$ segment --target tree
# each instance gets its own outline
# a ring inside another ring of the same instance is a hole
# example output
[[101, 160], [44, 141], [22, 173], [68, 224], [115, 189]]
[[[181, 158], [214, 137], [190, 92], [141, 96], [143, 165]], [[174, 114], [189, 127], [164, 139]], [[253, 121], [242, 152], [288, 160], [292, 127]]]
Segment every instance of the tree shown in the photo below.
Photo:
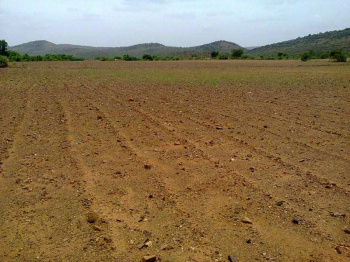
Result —
[[212, 51], [211, 54], [211, 58], [215, 59], [216, 58], [218, 57], [219, 53], [218, 51]]
[[311, 56], [309, 52], [306, 52], [301, 55], [301, 59], [302, 61], [306, 61], [311, 59]]
[[241, 57], [242, 57], [243, 53], [244, 55], [244, 50], [242, 49], [236, 49], [238, 50], [233, 50], [231, 56], [232, 58], [237, 59]]
[[334, 59], [334, 61], [339, 62], [345, 62], [347, 61], [347, 57], [342, 51], [338, 50], [332, 50], [330, 54], [330, 58]]
[[148, 54], [144, 54], [142, 57], [143, 60], [153, 61], [154, 60], [152, 56]]
[[2, 56], [0, 56], [0, 68], [3, 68], [8, 66], [8, 61], [6, 57]]
[[7, 51], [8, 43], [4, 40], [0, 40], [0, 55], [5, 56], [9, 55], [7, 53]]

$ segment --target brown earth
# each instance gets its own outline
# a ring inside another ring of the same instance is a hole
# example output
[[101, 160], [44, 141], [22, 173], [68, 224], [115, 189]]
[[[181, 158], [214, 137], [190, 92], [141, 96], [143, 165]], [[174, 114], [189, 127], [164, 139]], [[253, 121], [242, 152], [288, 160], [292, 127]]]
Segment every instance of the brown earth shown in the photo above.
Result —
[[350, 173], [350, 65], [318, 61], [303, 63], [296, 61], [206, 61], [166, 62], [86, 62], [62, 62], [18, 63], [0, 71], [0, 261], [139, 261], [148, 254], [155, 255], [159, 261], [250, 261], [256, 260], [289, 261], [348, 261], [350, 257]]

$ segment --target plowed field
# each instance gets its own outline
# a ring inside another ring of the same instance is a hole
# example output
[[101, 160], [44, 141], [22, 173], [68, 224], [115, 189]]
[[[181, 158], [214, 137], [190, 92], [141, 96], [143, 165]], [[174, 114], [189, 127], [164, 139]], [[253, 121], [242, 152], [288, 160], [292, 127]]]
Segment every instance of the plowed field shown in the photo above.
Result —
[[348, 261], [350, 257], [350, 139], [350, 64], [314, 61], [304, 63], [297, 61], [195, 61], [161, 62], [58, 62], [18, 63], [0, 72], [0, 261], [140, 261], [144, 255], [156, 255], [159, 261]]

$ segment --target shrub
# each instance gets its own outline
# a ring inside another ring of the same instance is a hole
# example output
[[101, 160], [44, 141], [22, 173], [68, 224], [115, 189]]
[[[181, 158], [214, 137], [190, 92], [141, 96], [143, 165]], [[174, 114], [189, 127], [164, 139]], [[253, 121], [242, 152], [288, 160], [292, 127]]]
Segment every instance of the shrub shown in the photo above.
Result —
[[218, 51], [212, 51], [211, 54], [211, 58], [215, 59], [216, 58], [218, 57], [219, 53]]
[[152, 56], [148, 54], [144, 54], [142, 57], [143, 60], [149, 61], [153, 61], [154, 60]]
[[6, 57], [2, 56], [0, 56], [0, 68], [4, 68], [8, 66], [8, 61]]
[[219, 60], [228, 60], [229, 56], [228, 58], [228, 55], [224, 54], [221, 54], [218, 56]]
[[231, 56], [233, 59], [237, 59], [243, 56], [244, 52], [244, 50], [242, 49], [236, 49], [238, 50], [233, 50]]
[[305, 52], [307, 53], [303, 53], [301, 56], [301, 60], [303, 61], [307, 61], [311, 59], [311, 56], [309, 52]]
[[338, 54], [334, 55], [334, 60], [337, 62], [346, 62], [347, 60], [347, 56], [343, 53]]
[[347, 56], [341, 51], [339, 50], [335, 50], [331, 52], [330, 55], [331, 58], [335, 60], [333, 61], [340, 62], [346, 62], [347, 60]]

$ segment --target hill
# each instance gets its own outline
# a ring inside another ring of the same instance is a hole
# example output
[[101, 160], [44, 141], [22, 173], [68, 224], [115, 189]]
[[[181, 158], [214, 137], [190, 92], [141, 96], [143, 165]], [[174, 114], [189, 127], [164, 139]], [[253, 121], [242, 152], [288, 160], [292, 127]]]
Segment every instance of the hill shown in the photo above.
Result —
[[108, 57], [121, 56], [127, 54], [134, 56], [140, 57], [145, 54], [161, 56], [183, 56], [187, 57], [194, 56], [209, 56], [211, 51], [218, 51], [221, 53], [229, 53], [234, 49], [240, 49], [242, 47], [234, 43], [225, 41], [218, 41], [203, 45], [192, 47], [173, 47], [167, 46], [157, 43], [140, 44], [126, 47], [95, 47], [75, 45], [65, 44], [56, 44], [43, 40], [35, 41], [15, 46], [9, 47], [9, 49], [20, 53], [21, 54], [28, 54], [32, 56], [50, 54], [65, 54], [88, 59], [99, 57]]
[[312, 49], [317, 52], [324, 51], [331, 51], [336, 49], [341, 50], [345, 52], [350, 56], [350, 28], [345, 29], [337, 31], [333, 31], [311, 35], [300, 37], [296, 39], [282, 42], [274, 44], [264, 46], [248, 51], [249, 54], [257, 56], [276, 56], [278, 52], [286, 53], [292, 55], [299, 55]]

